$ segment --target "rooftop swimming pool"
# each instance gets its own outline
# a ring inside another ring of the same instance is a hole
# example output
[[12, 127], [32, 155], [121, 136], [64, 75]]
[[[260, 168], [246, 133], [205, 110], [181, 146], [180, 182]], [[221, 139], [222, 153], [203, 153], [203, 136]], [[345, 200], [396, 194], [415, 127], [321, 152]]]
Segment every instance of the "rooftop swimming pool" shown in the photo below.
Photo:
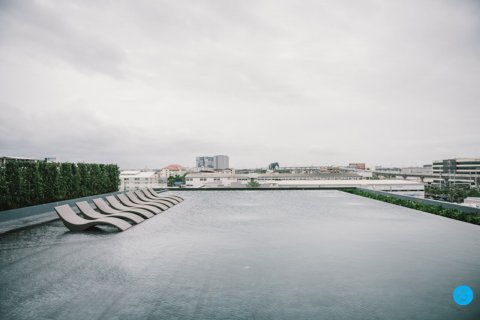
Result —
[[[124, 232], [116, 233], [97, 231], [71, 233], [59, 221], [7, 234], [0, 238], [0, 312], [3, 319], [330, 319], [480, 319], [480, 226], [473, 225], [337, 191], [215, 191], [203, 192], [185, 191], [177, 194], [185, 198], [184, 202]], [[458, 285], [469, 285], [477, 294], [473, 302], [465, 307], [458, 306], [452, 299], [452, 292]]]

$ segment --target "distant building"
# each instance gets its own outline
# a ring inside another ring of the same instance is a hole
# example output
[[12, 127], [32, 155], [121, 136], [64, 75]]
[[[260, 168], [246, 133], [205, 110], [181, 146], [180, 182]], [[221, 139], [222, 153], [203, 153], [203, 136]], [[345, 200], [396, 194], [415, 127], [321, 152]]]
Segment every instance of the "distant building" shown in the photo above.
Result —
[[261, 187], [274, 188], [332, 188], [347, 187], [351, 188], [356, 187], [377, 190], [418, 197], [424, 197], [424, 187], [423, 183], [404, 180], [367, 180], [355, 173], [332, 173], [310, 174], [288, 174], [268, 173], [264, 174], [254, 173], [241, 174], [211, 173], [188, 173], [186, 177], [186, 187], [197, 188], [246, 188], [248, 183], [255, 180]]
[[[246, 173], [242, 174], [234, 173], [218, 173], [220, 172], [208, 173], [201, 172], [199, 173], [188, 173], [186, 177], [186, 186], [198, 188], [201, 187], [245, 187], [247, 183], [253, 179], [263, 186], [274, 187], [280, 187], [285, 184], [291, 186], [312, 185], [309, 183], [313, 181], [336, 180], [360, 180], [364, 178], [354, 173], [343, 173], [339, 174], [335, 173], [311, 174], [302, 174], [262, 173]], [[304, 182], [309, 181], [308, 184]]]
[[21, 161], [40, 162], [55, 162], [56, 160], [57, 159], [52, 157], [42, 158], [34, 158], [26, 157], [8, 156], [2, 156], [4, 157], [0, 157], [0, 165], [4, 166], [6, 162], [9, 161]]
[[423, 174], [430, 175], [433, 173], [432, 168], [432, 166], [430, 166], [426, 165], [428, 166], [416, 167], [407, 167], [401, 168], [400, 173], [403, 174]]
[[226, 155], [216, 155], [214, 156], [202, 156], [196, 157], [196, 167], [199, 168], [204, 168], [208, 169], [208, 168], [217, 170], [221, 170], [229, 168], [229, 157]]
[[198, 156], [200, 157], [196, 157], [196, 167], [199, 168], [209, 168], [214, 169], [214, 157], [212, 156]]
[[452, 159], [440, 160], [433, 161], [432, 172], [439, 176], [433, 179], [433, 184], [438, 185], [463, 185], [479, 187], [480, 185], [480, 158], [456, 158]]
[[171, 164], [161, 169], [159, 175], [161, 180], [162, 180], [166, 181], [169, 177], [174, 176], [181, 176], [187, 173], [187, 169], [177, 164]]
[[136, 190], [149, 187], [159, 187], [159, 174], [154, 171], [122, 171], [120, 174], [120, 191], [129, 191]]
[[350, 168], [352, 168], [358, 170], [366, 170], [366, 164], [364, 163], [351, 163], [347, 166]]
[[230, 168], [229, 167], [229, 157], [226, 155], [217, 155], [215, 156], [214, 157], [214, 169], [218, 170], [222, 170]]
[[396, 172], [401, 173], [401, 171], [402, 169], [398, 167], [388, 167], [376, 166], [375, 169], [375, 171], [380, 172], [394, 173]]

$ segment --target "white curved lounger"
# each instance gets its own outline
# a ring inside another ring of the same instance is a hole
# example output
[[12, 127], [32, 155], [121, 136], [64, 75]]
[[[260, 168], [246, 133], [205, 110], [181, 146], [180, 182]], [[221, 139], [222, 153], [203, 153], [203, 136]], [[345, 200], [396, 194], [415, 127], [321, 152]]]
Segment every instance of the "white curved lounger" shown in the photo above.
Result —
[[[140, 193], [142, 193], [145, 198], [149, 200], [147, 201], [162, 201], [167, 202], [172, 205], [175, 205], [179, 203], [180, 202], [175, 199], [163, 197], [156, 197], [152, 195], [149, 191], [145, 190], [141, 190]], [[137, 192], [139, 192], [138, 190]]]
[[162, 196], [158, 193], [153, 190], [153, 188], [146, 188], [145, 190], [152, 196], [156, 198], [168, 198], [173, 200], [177, 202], [178, 203], [184, 200], [184, 199], [178, 196], [173, 195], [167, 196]]
[[139, 212], [132, 211], [126, 210], [118, 210], [111, 207], [101, 198], [97, 198], [92, 200], [100, 212], [109, 215], [121, 213], [131, 213], [139, 216], [143, 218], [143, 219], [147, 219], [153, 216], [154, 215], [146, 211], [146, 214], [143, 213], [143, 210]]
[[113, 196], [107, 196], [106, 199], [107, 201], [114, 209], [126, 212], [130, 212], [141, 215], [141, 216], [146, 218], [150, 218], [154, 216], [154, 214], [147, 210], [139, 208], [128, 207], [122, 204], [118, 199]]
[[181, 202], [182, 201], [173, 196], [161, 196], [154, 192], [152, 188], [152, 192], [147, 189], [142, 189], [141, 191], [147, 198], [155, 200], [162, 200], [167, 201], [175, 205]]
[[[174, 195], [167, 195], [169, 196], [164, 196], [175, 200], [179, 202], [183, 201], [184, 199], [181, 197]], [[146, 188], [153, 196], [158, 197], [163, 197], [158, 193], [152, 188]]]
[[100, 225], [105, 225], [112, 226], [122, 231], [129, 229], [132, 225], [125, 221], [117, 218], [109, 217], [93, 220], [87, 220], [79, 216], [72, 210], [68, 204], [60, 206], [54, 208], [57, 214], [68, 229], [72, 231], [82, 231], [95, 226]]
[[[77, 202], [76, 204], [82, 214], [91, 219], [100, 219], [106, 217], [105, 215], [95, 211], [87, 201], [83, 201], [81, 202]], [[127, 221], [137, 224], [143, 222], [144, 220], [143, 218], [135, 214], [132, 213], [122, 212], [119, 213], [111, 214], [108, 216], [125, 220], [129, 220]]]
[[129, 192], [125, 194], [133, 203], [141, 205], [150, 205], [156, 207], [162, 211], [164, 211], [170, 208], [170, 207], [163, 203], [156, 202], [152, 200], [148, 201], [148, 202], [140, 200], [133, 192]]
[[153, 206], [147, 205], [142, 205], [134, 203], [124, 194], [117, 194], [117, 197], [122, 204], [128, 207], [132, 207], [145, 209], [155, 214], [157, 214], [161, 212], [162, 211], [158, 208]]
[[139, 190], [135, 191], [134, 190], [135, 197], [144, 202], [160, 203], [168, 207], [169, 208], [173, 207], [176, 203], [173, 203], [167, 199], [150, 199], [145, 196], [144, 193]]
[[184, 199], [181, 197], [175, 195], [163, 196], [161, 195], [152, 188], [148, 188], [150, 189], [146, 189], [155, 197], [164, 198], [168, 198], [177, 201], [179, 203], [183, 201]]
[[[155, 191], [153, 188], [149, 187], [150, 188], [144, 188], [150, 192], [155, 196], [161, 197], [161, 194]], [[184, 199], [182, 197], [174, 195], [169, 195], [164, 197], [169, 197], [175, 199], [179, 201], [183, 201]]]

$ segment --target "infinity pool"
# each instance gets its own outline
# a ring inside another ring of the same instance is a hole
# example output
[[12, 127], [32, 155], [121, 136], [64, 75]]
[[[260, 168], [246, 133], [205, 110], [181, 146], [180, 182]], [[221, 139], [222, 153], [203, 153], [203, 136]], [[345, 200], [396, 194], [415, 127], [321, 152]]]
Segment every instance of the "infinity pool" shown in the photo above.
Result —
[[[480, 227], [337, 191], [211, 191], [178, 193], [185, 201], [162, 214], [122, 233], [108, 233], [102, 230], [85, 233], [70, 233], [59, 221], [5, 235], [0, 238], [0, 318], [5, 319], [429, 319], [480, 319]], [[470, 306], [458, 307], [452, 299], [453, 288], [464, 284], [470, 286], [477, 295]]]

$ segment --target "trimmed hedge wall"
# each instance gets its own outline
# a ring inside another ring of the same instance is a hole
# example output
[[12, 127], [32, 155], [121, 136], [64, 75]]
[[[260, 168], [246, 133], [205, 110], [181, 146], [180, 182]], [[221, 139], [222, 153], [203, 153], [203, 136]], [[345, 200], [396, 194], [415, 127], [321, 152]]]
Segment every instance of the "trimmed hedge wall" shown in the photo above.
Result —
[[430, 205], [425, 204], [417, 202], [412, 200], [408, 200], [400, 199], [384, 195], [380, 195], [357, 189], [345, 189], [343, 191], [357, 195], [389, 203], [406, 207], [413, 209], [422, 211], [466, 222], [474, 224], [480, 225], [480, 216], [474, 213], [470, 214], [462, 212], [458, 210], [449, 208], [444, 208], [440, 206]]
[[4, 165], [0, 165], [0, 211], [5, 210], [76, 198], [117, 191], [120, 182], [119, 177], [119, 167], [114, 164], [58, 163], [41, 161], [37, 162], [16, 160], [7, 160]]

